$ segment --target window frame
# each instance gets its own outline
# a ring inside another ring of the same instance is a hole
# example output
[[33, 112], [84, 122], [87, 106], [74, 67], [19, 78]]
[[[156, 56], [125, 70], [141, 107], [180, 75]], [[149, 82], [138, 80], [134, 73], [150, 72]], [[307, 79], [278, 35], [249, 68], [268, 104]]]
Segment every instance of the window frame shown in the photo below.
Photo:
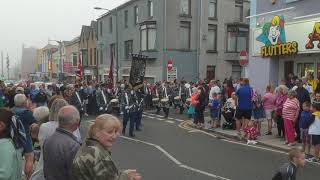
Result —
[[[214, 43], [212, 44], [214, 44], [214, 48], [210, 47], [213, 49], [210, 49], [209, 43], [207, 44], [208, 46], [207, 53], [216, 53], [217, 51], [217, 43], [218, 39], [217, 41], [218, 35], [218, 28], [217, 24], [208, 24], [208, 35], [210, 30], [211, 32], [212, 30], [216, 32], [214, 32], [215, 39]], [[208, 41], [208, 37], [207, 40]]]
[[[191, 0], [180, 0], [179, 3], [180, 1], [179, 15], [183, 17], [191, 17]], [[182, 2], [184, 1], [188, 1], [188, 12], [187, 13], [183, 12], [182, 11]]]
[[109, 18], [109, 33], [113, 33], [113, 19], [111, 15]]
[[[78, 54], [75, 52], [73, 52], [72, 55], [72, 65], [73, 67], [77, 67], [78, 65]], [[76, 61], [75, 65], [74, 62], [74, 61]]]
[[244, 16], [243, 17], [244, 13], [244, 11], [243, 13], [244, 9], [243, 0], [235, 0], [235, 7], [236, 9], [240, 7], [241, 9], [240, 13], [240, 17], [237, 17], [238, 15], [236, 17], [236, 21], [243, 22]]
[[125, 29], [128, 28], [128, 10], [125, 10], [124, 13], [124, 27]]
[[103, 36], [103, 21], [101, 19], [100, 24], [100, 36]]
[[[188, 48], [185, 48], [181, 47], [182, 43], [181, 45], [181, 39], [179, 39], [180, 42], [180, 49], [186, 51], [190, 51], [191, 47], [191, 22], [189, 21], [180, 21], [180, 27], [179, 25], [180, 31], [180, 35], [181, 33], [181, 28], [188, 28], [189, 32], [188, 33]], [[181, 37], [182, 36], [178, 37], [181, 38]]]
[[140, 7], [136, 6], [134, 8], [134, 25], [137, 25], [139, 22], [139, 8]]
[[[216, 20], [217, 18], [217, 13], [218, 7], [217, 9], [218, 1], [219, 0], [210, 0], [209, 3], [208, 7], [209, 11], [208, 15], [208, 19], [211, 19]], [[211, 8], [210, 10], [210, 4], [215, 4], [215, 8], [214, 12], [215, 10], [214, 16], [210, 16], [210, 12]]]
[[[238, 38], [240, 37], [239, 34], [240, 30], [238, 29], [243, 28], [248, 30], [247, 32], [246, 41], [246, 49], [244, 49], [248, 51], [249, 48], [249, 26], [241, 25], [227, 25], [227, 30], [226, 47], [226, 51], [224, 52], [229, 53], [238, 53], [241, 51], [238, 51]], [[235, 50], [236, 51], [229, 51], [228, 47], [229, 43], [228, 45], [229, 36], [229, 32], [235, 32], [236, 34], [236, 38], [235, 45], [236, 43]], [[235, 31], [229, 31], [229, 28], [234, 28], [237, 30]]]
[[[134, 53], [133, 52], [133, 40], [128, 40], [124, 42], [124, 47], [125, 45], [124, 50], [124, 59], [130, 59], [130, 54]], [[129, 48], [130, 47], [132, 48]], [[129, 52], [130, 51], [132, 52]]]
[[147, 3], [148, 7], [148, 17], [151, 18], [154, 16], [154, 5], [152, 0], [148, 0], [148, 5]]
[[[142, 24], [140, 26], [140, 50], [143, 51], [156, 51], [156, 45], [157, 33], [157, 29], [156, 22], [150, 22]], [[148, 32], [152, 29], [155, 30], [155, 41], [154, 48], [150, 48], [149, 45], [149, 36], [150, 32]], [[145, 41], [146, 45], [146, 49], [142, 49], [142, 31], [146, 30], [144, 31], [146, 31], [146, 37]]]

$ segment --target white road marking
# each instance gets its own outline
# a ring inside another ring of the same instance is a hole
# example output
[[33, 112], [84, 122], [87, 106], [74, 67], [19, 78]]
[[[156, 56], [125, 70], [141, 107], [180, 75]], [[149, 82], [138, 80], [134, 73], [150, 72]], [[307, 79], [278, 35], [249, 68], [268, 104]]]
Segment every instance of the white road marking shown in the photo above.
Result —
[[161, 118], [157, 118], [157, 120], [162, 121], [163, 121], [165, 120]]
[[146, 117], [148, 116], [143, 114], [142, 117]]
[[173, 162], [180, 167], [197, 173], [205, 175], [211, 177], [221, 180], [232, 180], [224, 177], [223, 177], [207, 172], [203, 171], [199, 169], [194, 168], [183, 164], [178, 160], [171, 155], [164, 149], [158, 145], [144, 141], [127, 137], [123, 136], [119, 136], [124, 139], [133, 141], [148, 145], [154, 147], [160, 151], [168, 158]]
[[174, 120], [179, 122], [183, 122], [185, 120], [178, 119], [174, 119]]
[[154, 115], [157, 117], [163, 118], [165, 116], [158, 115]]
[[170, 117], [167, 119], [174, 120], [174, 118]]
[[148, 118], [153, 119], [156, 117], [148, 116]]
[[173, 124], [174, 122], [175, 121], [166, 120], [165, 122]]

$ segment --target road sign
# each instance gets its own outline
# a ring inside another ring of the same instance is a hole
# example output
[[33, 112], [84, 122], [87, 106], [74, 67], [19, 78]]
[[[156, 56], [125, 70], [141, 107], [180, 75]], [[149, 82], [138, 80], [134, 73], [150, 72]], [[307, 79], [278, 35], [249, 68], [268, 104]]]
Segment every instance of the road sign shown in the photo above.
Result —
[[247, 51], [244, 50], [240, 52], [239, 64], [242, 66], [246, 66], [248, 63], [248, 56]]
[[172, 70], [171, 71], [167, 71], [167, 81], [171, 82], [169, 81], [175, 81], [173, 80], [177, 79], [177, 67], [172, 67]]
[[173, 60], [171, 59], [169, 59], [167, 63], [167, 67], [168, 71], [171, 71], [173, 67]]

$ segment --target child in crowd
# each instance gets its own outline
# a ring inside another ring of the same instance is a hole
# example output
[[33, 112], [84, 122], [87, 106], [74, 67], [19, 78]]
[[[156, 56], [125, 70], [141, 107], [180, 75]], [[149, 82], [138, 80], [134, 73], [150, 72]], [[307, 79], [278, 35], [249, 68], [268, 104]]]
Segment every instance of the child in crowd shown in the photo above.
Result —
[[279, 169], [273, 177], [272, 180], [295, 180], [296, 178], [296, 174], [299, 167], [303, 167], [305, 164], [305, 155], [303, 151], [299, 149], [295, 148], [289, 152], [289, 162], [280, 167]]
[[257, 137], [257, 133], [254, 123], [254, 121], [249, 121], [248, 125], [247, 126], [244, 131], [245, 131], [244, 138], [246, 138], [247, 142], [247, 144], [257, 144], [257, 142], [255, 141]]
[[260, 136], [261, 136], [261, 123], [264, 119], [265, 118], [265, 114], [263, 106], [262, 99], [261, 95], [257, 93], [255, 93], [255, 96], [253, 98], [253, 111], [252, 115], [253, 115], [252, 119], [255, 121], [255, 125], [257, 129], [257, 135]]
[[311, 157], [310, 154], [310, 142], [308, 132], [308, 127], [305, 126], [306, 122], [311, 119], [312, 115], [310, 108], [311, 104], [308, 102], [304, 102], [303, 105], [303, 111], [301, 113], [299, 122], [299, 126], [301, 134], [301, 138], [303, 145], [303, 150], [306, 154], [306, 157], [307, 159]]
[[212, 95], [213, 99], [210, 99], [209, 105], [208, 106], [210, 107], [211, 121], [212, 128], [218, 128], [216, 127], [220, 126], [219, 121], [219, 116], [220, 112], [221, 102], [220, 98], [218, 94], [214, 92], [213, 94], [212, 92]]
[[311, 141], [313, 146], [314, 146], [315, 157], [311, 160], [314, 162], [320, 162], [320, 101], [314, 101], [312, 107], [314, 112], [313, 114], [314, 116], [309, 121], [306, 125], [308, 127], [309, 125], [309, 129], [308, 132], [311, 137]]

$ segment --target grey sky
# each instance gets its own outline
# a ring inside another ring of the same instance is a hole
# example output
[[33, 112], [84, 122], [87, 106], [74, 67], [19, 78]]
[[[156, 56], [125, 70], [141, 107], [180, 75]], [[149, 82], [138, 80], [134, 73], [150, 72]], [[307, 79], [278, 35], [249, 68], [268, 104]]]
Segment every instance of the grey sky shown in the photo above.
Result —
[[8, 52], [11, 59], [16, 60], [17, 56], [21, 56], [21, 50], [23, 42], [27, 46], [33, 46], [39, 48], [45, 46], [48, 41], [48, 38], [58, 40], [70, 40], [80, 34], [82, 24], [83, 25], [89, 25], [91, 20], [95, 19], [106, 11], [98, 11], [93, 9], [93, 7], [97, 6], [111, 9], [129, 0], [0, 0], [1, 3], [0, 8], [0, 51], [2, 50], [6, 56]]

